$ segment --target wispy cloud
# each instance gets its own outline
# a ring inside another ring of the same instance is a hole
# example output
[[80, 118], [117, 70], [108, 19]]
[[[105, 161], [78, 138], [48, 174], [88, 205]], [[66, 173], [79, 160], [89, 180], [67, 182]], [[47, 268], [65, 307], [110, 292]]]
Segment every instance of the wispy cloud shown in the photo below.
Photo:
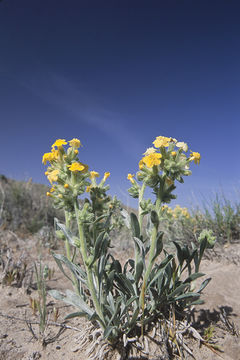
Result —
[[[84, 86], [84, 84], [71, 81], [67, 78], [52, 72], [41, 74], [38, 72], [37, 76], [26, 79], [26, 76], [21, 82], [22, 86], [41, 98], [46, 102], [59, 108], [66, 113], [66, 119], [69, 114], [78, 121], [84, 122], [88, 125], [94, 127], [95, 131], [102, 132], [117, 143], [121, 150], [134, 158], [144, 151], [144, 147], [142, 143], [136, 139], [136, 135], [132, 133], [127, 125], [132, 119], [128, 116], [127, 120], [125, 115], [112, 110], [107, 105], [101, 106], [101, 96], [98, 97], [89, 91], [88, 86]], [[129, 147], [131, 147], [131, 151], [129, 152]]]

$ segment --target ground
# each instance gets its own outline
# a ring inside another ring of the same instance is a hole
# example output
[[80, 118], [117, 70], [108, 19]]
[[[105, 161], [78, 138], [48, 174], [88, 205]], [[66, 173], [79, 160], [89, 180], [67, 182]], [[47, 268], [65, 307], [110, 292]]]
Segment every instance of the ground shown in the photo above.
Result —
[[[0, 232], [1, 254], [1, 265], [0, 278], [4, 279], [4, 267], [7, 263], [7, 256], [12, 258], [12, 262], [18, 263], [19, 269], [23, 271], [23, 263], [27, 264], [23, 281], [20, 280], [21, 286], [14, 281], [9, 285], [1, 283], [0, 312], [0, 360], [22, 359], [27, 360], [42, 359], [55, 360], [59, 359], [76, 360], [85, 360], [89, 358], [84, 349], [80, 349], [79, 344], [81, 333], [77, 330], [82, 330], [88, 323], [82, 319], [72, 319], [64, 323], [67, 328], [63, 329], [56, 324], [63, 324], [65, 315], [72, 311], [69, 306], [59, 302], [48, 296], [47, 300], [50, 324], [45, 332], [46, 346], [42, 346], [41, 339], [37, 340], [33, 335], [39, 336], [39, 318], [38, 313], [34, 314], [33, 310], [30, 306], [31, 299], [37, 299], [37, 291], [34, 287], [33, 262], [42, 257], [42, 262], [55, 270], [52, 278], [46, 282], [49, 289], [69, 288], [69, 283], [59, 271], [47, 247], [43, 247], [36, 237], [22, 237], [6, 230]], [[199, 341], [188, 339], [188, 344], [197, 360], [212, 360], [216, 359], [233, 360], [240, 360], [240, 337], [239, 333], [240, 323], [240, 306], [239, 302], [240, 294], [240, 242], [226, 246], [217, 246], [213, 252], [202, 261], [201, 272], [206, 273], [206, 277], [212, 277], [211, 281], [204, 291], [204, 304], [195, 308], [193, 312], [192, 320], [194, 327], [203, 335], [205, 329], [213, 329], [212, 339], [221, 348], [222, 352], [211, 349], [205, 345], [200, 346]], [[54, 308], [58, 310], [59, 316], [54, 318]], [[32, 331], [28, 328], [29, 320], [31, 323]], [[11, 249], [11, 254], [7, 253], [7, 249]], [[127, 256], [125, 252], [122, 256]], [[116, 359], [113, 354], [112, 359]]]

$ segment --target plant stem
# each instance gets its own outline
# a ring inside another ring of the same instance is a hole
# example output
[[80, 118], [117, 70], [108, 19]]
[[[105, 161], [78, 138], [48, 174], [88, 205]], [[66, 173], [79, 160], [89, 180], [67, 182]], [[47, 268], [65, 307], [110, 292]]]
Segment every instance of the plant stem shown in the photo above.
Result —
[[142, 228], [143, 216], [145, 215], [142, 214], [143, 212], [140, 205], [142, 200], [143, 200], [143, 196], [146, 188], [146, 184], [144, 181], [143, 184], [139, 193], [139, 203], [138, 207], [139, 221], [140, 229], [140, 233], [142, 232]]
[[[152, 230], [152, 232], [150, 242], [150, 246], [148, 264], [146, 271], [144, 275], [142, 289], [141, 287], [140, 300], [140, 305], [143, 311], [144, 311], [144, 307], [145, 291], [147, 283], [147, 281], [153, 266], [153, 260], [155, 253], [156, 245], [158, 230], [158, 224], [155, 224]], [[160, 210], [161, 204], [161, 200], [160, 191], [159, 191], [155, 206], [155, 209], [158, 215]]]
[[87, 274], [87, 280], [88, 286], [94, 306], [96, 312], [99, 317], [100, 321], [100, 324], [104, 330], [105, 326], [105, 323], [104, 318], [99, 301], [98, 300], [95, 287], [94, 285], [92, 268], [89, 267], [87, 263], [88, 257], [87, 247], [86, 240], [84, 234], [83, 222], [80, 220], [79, 216], [79, 212], [80, 212], [77, 200], [77, 198], [74, 205], [78, 228], [80, 243], [80, 248], [84, 264], [85, 269]]
[[[72, 259], [70, 245], [67, 239], [65, 239], [65, 246], [67, 259], [70, 261], [72, 261]], [[65, 222], [67, 231], [70, 230], [70, 215], [66, 210], [65, 212]], [[72, 280], [74, 285], [75, 291], [76, 289], [77, 294], [79, 294], [79, 287], [78, 282], [75, 276], [72, 273]]]
[[[140, 229], [140, 234], [142, 234], [142, 230], [143, 216], [145, 216], [141, 213], [143, 212], [141, 207], [140, 205], [141, 201], [142, 201], [146, 186], [146, 183], [144, 182], [139, 193], [138, 210], [139, 225]], [[135, 272], [136, 274], [136, 270], [139, 259], [140, 254], [138, 248], [139, 247], [135, 245]]]

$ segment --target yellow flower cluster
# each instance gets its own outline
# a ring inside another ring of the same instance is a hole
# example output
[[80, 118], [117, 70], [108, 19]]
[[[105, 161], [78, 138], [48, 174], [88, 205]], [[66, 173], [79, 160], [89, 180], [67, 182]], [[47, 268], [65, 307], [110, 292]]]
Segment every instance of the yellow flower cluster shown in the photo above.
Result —
[[164, 147], [168, 147], [169, 145], [169, 143], [172, 139], [168, 137], [160, 136], [158, 136], [153, 143], [156, 148]]
[[143, 163], [149, 168], [152, 168], [155, 164], [156, 166], [160, 165], [162, 156], [160, 153], [150, 153], [150, 154], [142, 158]]
[[[70, 199], [72, 195], [76, 196], [80, 195], [85, 191], [89, 192], [94, 187], [99, 186], [102, 187], [107, 179], [110, 175], [110, 172], [105, 172], [103, 177], [99, 185], [96, 182], [96, 177], [99, 177], [99, 173], [95, 171], [88, 172], [88, 166], [79, 161], [78, 157], [78, 148], [82, 146], [80, 139], [74, 138], [68, 142], [64, 139], [57, 139], [52, 146], [51, 152], [45, 153], [42, 158], [42, 162], [46, 165], [49, 161], [49, 166], [45, 174], [51, 184], [55, 183], [47, 194], [47, 195], [52, 197], [56, 200], [63, 199], [68, 205], [71, 201]], [[64, 145], [66, 145], [69, 144], [68, 149], [64, 150]], [[92, 183], [88, 182], [89, 177]]]
[[163, 205], [161, 209], [162, 209], [163, 212], [171, 216], [172, 216], [177, 219], [183, 217], [188, 218], [186, 219], [190, 218], [190, 215], [187, 208], [186, 207], [182, 208], [178, 205], [176, 205], [174, 209], [173, 209], [166, 205]]
[[[88, 170], [88, 166], [82, 163], [77, 159], [78, 151], [77, 149], [82, 145], [79, 139], [74, 138], [68, 142], [64, 139], [57, 139], [53, 144], [51, 148], [51, 152], [45, 153], [42, 158], [42, 161], [45, 166], [49, 162], [49, 166], [45, 174], [51, 184], [57, 183], [57, 186], [53, 186], [50, 191], [46, 195], [61, 199], [62, 199], [64, 195], [69, 192], [70, 189], [73, 189], [73, 184], [70, 185], [71, 181], [71, 172], [76, 177], [78, 173], [86, 174]], [[66, 152], [63, 146], [69, 144], [69, 147]], [[70, 173], [67, 172], [70, 171]]]
[[70, 165], [68, 165], [70, 171], [72, 172], [76, 172], [83, 171], [85, 168], [85, 166], [78, 162], [74, 162]]
[[[181, 168], [189, 171], [188, 163], [193, 160], [195, 164], [199, 164], [201, 156], [198, 152], [191, 152], [189, 157], [185, 154], [188, 150], [188, 145], [185, 143], [180, 141], [180, 143], [177, 139], [170, 137], [158, 136], [153, 142], [154, 147], [149, 147], [144, 153], [142, 158], [139, 162], [139, 169], [142, 170], [147, 169], [151, 169], [155, 166], [160, 166], [158, 170], [163, 170], [163, 165], [165, 160], [170, 161], [175, 161], [175, 165], [178, 161], [179, 166], [183, 166], [183, 161], [185, 161], [185, 165]], [[128, 180], [130, 180], [132, 184], [134, 183], [132, 177], [127, 176]], [[168, 179], [169, 185], [172, 182]]]

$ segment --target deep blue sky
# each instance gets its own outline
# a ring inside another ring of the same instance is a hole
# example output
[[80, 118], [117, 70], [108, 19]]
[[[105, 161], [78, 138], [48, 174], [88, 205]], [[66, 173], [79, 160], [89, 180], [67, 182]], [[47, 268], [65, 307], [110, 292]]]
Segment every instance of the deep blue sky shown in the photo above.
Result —
[[44, 174], [45, 169], [41, 162], [42, 154], [49, 151], [52, 143], [58, 138], [70, 139], [77, 136], [84, 145], [81, 151], [81, 160], [88, 163], [92, 169], [101, 172], [110, 171], [111, 194], [116, 194], [126, 203], [130, 202], [126, 190], [129, 184], [126, 178], [127, 174], [136, 172], [141, 155], [158, 135], [169, 136], [188, 143], [191, 150], [200, 152], [202, 157], [200, 166], [192, 165], [193, 175], [178, 187], [179, 203], [183, 206], [203, 196], [207, 198], [221, 188], [227, 194], [234, 193], [235, 200], [240, 186], [239, 175], [240, 93], [240, 2], [228, 0], [175, 1], [95, 0], [53, 0], [47, 1], [19, 0], [3, 0], [0, 4], [0, 115], [1, 122], [0, 143], [0, 172], [15, 179], [27, 179], [31, 176], [35, 182], [47, 183]]

